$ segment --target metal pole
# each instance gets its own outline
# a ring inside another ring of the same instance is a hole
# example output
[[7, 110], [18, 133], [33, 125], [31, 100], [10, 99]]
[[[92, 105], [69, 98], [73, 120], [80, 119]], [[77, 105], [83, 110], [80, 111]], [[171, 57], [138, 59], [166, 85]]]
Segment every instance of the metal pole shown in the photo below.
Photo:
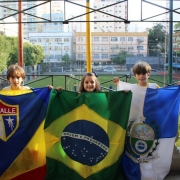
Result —
[[22, 8], [22, 0], [19, 0], [18, 5], [18, 12], [19, 10], [18, 17], [18, 65], [22, 67], [24, 67], [23, 54], [23, 35], [22, 20], [22, 12], [21, 14]]
[[169, 0], [169, 6], [170, 4], [169, 10], [170, 8], [169, 17], [169, 41], [168, 43], [169, 49], [168, 53], [169, 51], [168, 56], [168, 71], [169, 79], [168, 77], [169, 82], [167, 83], [171, 84], [172, 82], [172, 67], [173, 51], [173, 39], [172, 41], [173, 37], [172, 39], [173, 35], [173, 11], [172, 13], [173, 7], [173, 1], [171, 0]]
[[51, 67], [50, 56], [51, 52], [50, 54], [51, 49], [50, 45], [52, 44], [49, 42], [48, 41], [48, 45], [49, 57], [49, 72], [51, 72]]
[[91, 40], [91, 35], [90, 20], [90, 13], [89, 13], [90, 11], [89, 6], [90, 8], [90, 4], [89, 1], [91, 0], [86, 0], [86, 7], [89, 7], [87, 8], [86, 9], [86, 22], [87, 20], [86, 25], [86, 71], [88, 72], [92, 72], [92, 55]]

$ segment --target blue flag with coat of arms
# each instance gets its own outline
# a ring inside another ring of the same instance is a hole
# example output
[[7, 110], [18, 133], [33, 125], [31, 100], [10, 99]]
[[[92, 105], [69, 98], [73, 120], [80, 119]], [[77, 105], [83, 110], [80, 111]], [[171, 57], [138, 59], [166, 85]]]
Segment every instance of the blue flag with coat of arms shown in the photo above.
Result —
[[147, 88], [138, 86], [135, 84], [131, 84], [120, 82], [117, 87], [118, 90], [131, 90], [133, 94], [132, 98], [131, 107], [127, 131], [126, 135], [125, 148], [122, 160], [122, 166], [126, 180], [163, 180], [164, 178], [169, 172], [171, 164], [175, 140], [178, 128], [179, 104], [179, 100], [180, 86], [174, 86], [155, 89]]

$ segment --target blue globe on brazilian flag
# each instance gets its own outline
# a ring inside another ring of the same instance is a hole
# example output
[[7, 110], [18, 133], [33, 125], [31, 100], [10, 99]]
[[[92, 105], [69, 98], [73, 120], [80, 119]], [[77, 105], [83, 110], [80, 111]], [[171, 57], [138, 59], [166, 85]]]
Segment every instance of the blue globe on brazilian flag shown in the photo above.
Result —
[[106, 92], [80, 93], [72, 92], [63, 90], [58, 92], [56, 90], [52, 90], [49, 104], [45, 122], [46, 157], [47, 169], [46, 180], [54, 180], [58, 179], [65, 180], [84, 180], [82, 179], [91, 180], [95, 179], [102, 180], [111, 180], [115, 179], [117, 173], [124, 147], [126, 131], [129, 116], [132, 93], [130, 92], [126, 93], [123, 91], [104, 93]]

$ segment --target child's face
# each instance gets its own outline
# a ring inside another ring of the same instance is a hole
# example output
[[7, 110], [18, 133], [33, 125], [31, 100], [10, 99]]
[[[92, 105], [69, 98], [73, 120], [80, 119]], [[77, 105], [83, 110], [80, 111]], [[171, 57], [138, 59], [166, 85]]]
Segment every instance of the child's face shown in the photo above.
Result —
[[12, 75], [9, 79], [9, 81], [11, 85], [11, 89], [14, 90], [20, 90], [21, 88], [21, 84], [23, 80], [21, 76], [19, 75], [21, 74], [19, 74], [15, 72], [14, 71], [13, 76]]
[[94, 91], [94, 90], [96, 86], [96, 82], [95, 78], [97, 77], [93, 76], [86, 76], [84, 80], [84, 88], [87, 92], [91, 92]]
[[139, 86], [145, 86], [145, 88], [148, 84], [148, 79], [150, 75], [151, 74], [147, 73], [145, 74], [136, 74], [135, 77], [137, 80]]

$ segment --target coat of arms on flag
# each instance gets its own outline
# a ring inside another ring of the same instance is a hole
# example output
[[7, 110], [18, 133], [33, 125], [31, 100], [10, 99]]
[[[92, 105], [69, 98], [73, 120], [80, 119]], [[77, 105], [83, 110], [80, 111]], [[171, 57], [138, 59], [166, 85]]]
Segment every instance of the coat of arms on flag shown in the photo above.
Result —
[[7, 141], [15, 132], [18, 129], [19, 125], [19, 106], [17, 105], [13, 105], [5, 103], [1, 100], [0, 101], [0, 139], [4, 140], [2, 141]]
[[130, 180], [155, 180], [153, 179], [163, 180], [164, 178], [169, 172], [171, 164], [174, 145], [178, 127], [179, 107], [179, 100], [180, 86], [176, 86], [154, 89], [137, 86], [136, 84], [130, 84], [121, 82], [117, 85], [119, 90], [127, 89], [131, 90], [133, 94], [132, 98], [130, 114], [127, 131], [126, 139], [125, 148], [122, 160], [122, 166], [126, 180]]

